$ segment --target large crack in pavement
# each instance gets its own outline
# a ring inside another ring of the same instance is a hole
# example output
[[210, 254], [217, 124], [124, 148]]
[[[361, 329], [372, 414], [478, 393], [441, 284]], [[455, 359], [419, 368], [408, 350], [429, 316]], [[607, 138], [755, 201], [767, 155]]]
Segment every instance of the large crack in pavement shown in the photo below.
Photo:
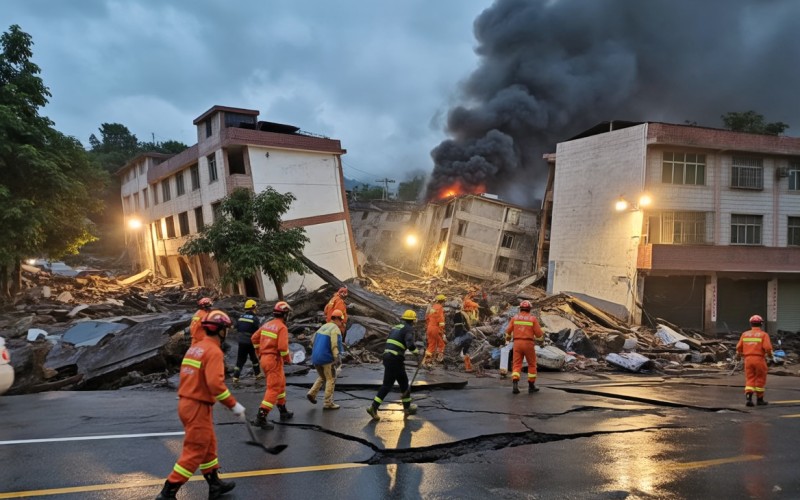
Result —
[[606, 398], [618, 399], [635, 402], [667, 407], [692, 409], [707, 412], [732, 411], [743, 413], [744, 411], [740, 409], [728, 407], [706, 407], [655, 399], [627, 395], [615, 394], [587, 389], [555, 387], [553, 389], [559, 390], [570, 393], [582, 394], [598, 396]]

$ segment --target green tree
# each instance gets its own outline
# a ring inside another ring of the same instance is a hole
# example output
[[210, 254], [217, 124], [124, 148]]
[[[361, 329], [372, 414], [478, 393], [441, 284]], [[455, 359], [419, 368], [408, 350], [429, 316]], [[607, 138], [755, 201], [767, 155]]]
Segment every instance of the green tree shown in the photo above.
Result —
[[87, 215], [101, 211], [103, 202], [95, 195], [103, 190], [108, 176], [88, 159], [85, 151], [78, 141], [55, 130], [52, 121], [39, 114], [39, 108], [46, 104], [51, 94], [39, 76], [40, 68], [32, 62], [32, 37], [13, 24], [0, 38], [0, 176], [0, 224], [5, 232], [0, 244], [0, 294], [8, 296], [18, 289], [20, 274], [20, 260], [25, 257], [41, 255], [53, 258], [76, 252], [84, 244], [94, 239], [93, 226]]
[[401, 182], [398, 187], [398, 199], [402, 201], [416, 201], [420, 198], [422, 190], [424, 186], [424, 176], [414, 176], [412, 180]]
[[762, 115], [752, 110], [742, 112], [729, 112], [721, 115], [725, 128], [734, 131], [776, 136], [781, 134], [790, 126], [783, 122], [777, 122], [767, 123]]
[[198, 235], [186, 242], [179, 250], [182, 255], [212, 254], [221, 267], [223, 284], [233, 284], [252, 276], [260, 270], [274, 283], [280, 300], [284, 299], [283, 288], [290, 273], [304, 274], [309, 269], [294, 256], [301, 253], [305, 245], [309, 240], [303, 228], [284, 228], [281, 219], [296, 198], [290, 193], [281, 194], [269, 186], [265, 191], [255, 194], [246, 189], [238, 189], [222, 200], [219, 212], [213, 224], [205, 226]]
[[356, 186], [353, 190], [353, 195], [357, 200], [362, 201], [380, 200], [383, 199], [383, 188], [379, 186], [372, 186], [367, 184], [363, 184], [359, 186]]

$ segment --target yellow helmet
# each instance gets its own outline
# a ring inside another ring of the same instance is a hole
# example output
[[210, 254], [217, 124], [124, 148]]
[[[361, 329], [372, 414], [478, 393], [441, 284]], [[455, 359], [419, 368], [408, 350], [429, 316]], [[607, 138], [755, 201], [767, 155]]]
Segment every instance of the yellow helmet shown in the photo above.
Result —
[[252, 309], [256, 307], [257, 305], [256, 301], [251, 299], [249, 299], [245, 302], [244, 307], [244, 309]]
[[435, 298], [436, 301], [438, 302], [442, 302], [446, 300], [446, 299], [445, 295], [441, 294], [438, 294]]
[[416, 321], [417, 319], [417, 315], [415, 311], [408, 309], [410, 310], [406, 310], [403, 314], [401, 319], [406, 320]]

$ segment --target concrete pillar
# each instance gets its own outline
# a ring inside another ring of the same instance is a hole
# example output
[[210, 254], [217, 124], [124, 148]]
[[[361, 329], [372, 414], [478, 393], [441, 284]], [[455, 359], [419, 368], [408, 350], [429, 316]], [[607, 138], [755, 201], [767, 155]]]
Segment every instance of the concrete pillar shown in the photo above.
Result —
[[707, 279], [705, 290], [704, 326], [704, 332], [706, 333], [715, 334], [717, 330], [716, 326], [717, 316], [717, 273], [712, 273]]

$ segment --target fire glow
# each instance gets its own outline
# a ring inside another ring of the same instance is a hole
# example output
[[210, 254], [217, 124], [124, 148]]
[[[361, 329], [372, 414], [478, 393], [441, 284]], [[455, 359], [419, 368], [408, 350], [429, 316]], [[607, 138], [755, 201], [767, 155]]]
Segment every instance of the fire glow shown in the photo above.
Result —
[[468, 194], [480, 194], [485, 193], [486, 190], [484, 184], [468, 187], [470, 188], [465, 187], [460, 181], [457, 181], [440, 189], [437, 196], [437, 199], [442, 200]]

